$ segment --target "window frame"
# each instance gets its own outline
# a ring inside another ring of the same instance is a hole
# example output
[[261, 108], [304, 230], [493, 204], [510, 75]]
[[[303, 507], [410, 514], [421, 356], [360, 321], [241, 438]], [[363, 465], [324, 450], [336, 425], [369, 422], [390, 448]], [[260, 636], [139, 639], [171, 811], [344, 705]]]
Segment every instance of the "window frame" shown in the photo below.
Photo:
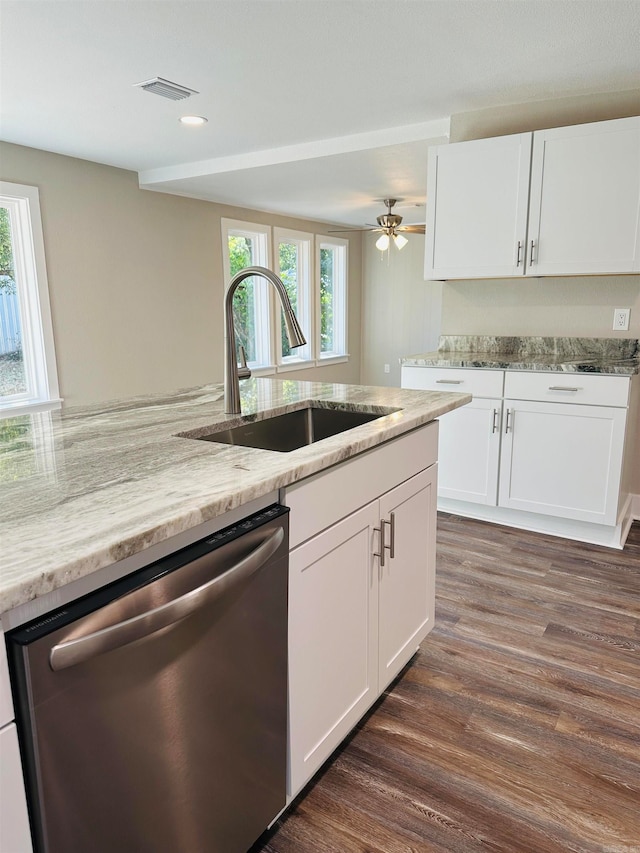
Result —
[[275, 335], [277, 372], [283, 372], [315, 366], [313, 341], [314, 319], [314, 279], [312, 262], [314, 237], [312, 233], [273, 226], [273, 252], [277, 274], [281, 277], [280, 262], [280, 244], [296, 244], [298, 251], [298, 303], [296, 315], [307, 341], [306, 346], [295, 349], [293, 355], [283, 357], [282, 350], [281, 333], [282, 313], [279, 300], [275, 299], [274, 321], [277, 331]]
[[[253, 375], [260, 376], [282, 373], [349, 361], [348, 342], [348, 305], [349, 241], [343, 238], [221, 217], [223, 275], [225, 295], [231, 280], [229, 242], [230, 235], [256, 239], [260, 250], [251, 263], [262, 265], [280, 274], [279, 247], [282, 242], [296, 243], [302, 251], [305, 284], [297, 299], [302, 297], [303, 309], [298, 317], [307, 341], [304, 353], [283, 357], [281, 341], [281, 306], [273, 288], [263, 279], [256, 279], [255, 327], [261, 337], [261, 344], [256, 339], [256, 351], [261, 353], [263, 361], [247, 361]], [[334, 286], [334, 342], [338, 344], [332, 351], [323, 353], [321, 349], [321, 249], [331, 249], [338, 260]]]
[[[274, 372], [275, 366], [273, 335], [271, 317], [273, 313], [273, 301], [270, 287], [263, 278], [255, 278], [254, 283], [254, 320], [256, 332], [255, 351], [259, 358], [255, 360], [247, 360], [248, 365], [255, 376]], [[252, 257], [252, 264], [271, 268], [271, 226], [245, 221], [221, 218], [222, 252], [225, 296], [232, 278], [230, 267], [229, 236], [242, 236], [256, 241], [257, 257]]]
[[0, 398], [0, 412], [15, 414], [22, 412], [60, 408], [61, 404], [48, 285], [39, 192], [38, 187], [0, 181], [0, 205], [8, 210], [20, 316], [25, 377], [27, 388], [25, 392]]
[[[317, 235], [316, 240], [316, 299], [317, 313], [315, 331], [316, 360], [318, 365], [346, 362], [349, 358], [348, 345], [348, 255], [349, 243], [348, 239]], [[322, 310], [320, 302], [321, 296], [321, 253], [323, 249], [331, 249], [334, 253], [334, 258], [338, 257], [340, 261], [338, 272], [334, 277], [334, 349], [323, 354], [321, 336]]]

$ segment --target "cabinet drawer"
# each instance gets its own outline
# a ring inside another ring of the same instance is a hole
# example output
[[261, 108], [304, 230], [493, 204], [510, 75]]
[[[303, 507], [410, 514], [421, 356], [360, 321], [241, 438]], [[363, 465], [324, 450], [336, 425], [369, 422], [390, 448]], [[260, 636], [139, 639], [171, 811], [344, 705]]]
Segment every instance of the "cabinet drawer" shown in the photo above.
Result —
[[434, 421], [355, 457], [329, 470], [315, 475], [286, 488], [283, 503], [291, 508], [289, 540], [291, 549], [313, 536], [437, 461], [438, 437], [438, 422]]
[[506, 371], [504, 397], [511, 399], [586, 404], [620, 407], [626, 407], [628, 403], [630, 380], [628, 376], [617, 376], [587, 375], [581, 373], [565, 373], [555, 372], [535, 373]]
[[475, 397], [501, 397], [503, 385], [503, 370], [493, 370], [462, 368], [423, 367], [406, 365], [402, 369], [402, 387], [420, 390], [451, 391], [470, 393]]

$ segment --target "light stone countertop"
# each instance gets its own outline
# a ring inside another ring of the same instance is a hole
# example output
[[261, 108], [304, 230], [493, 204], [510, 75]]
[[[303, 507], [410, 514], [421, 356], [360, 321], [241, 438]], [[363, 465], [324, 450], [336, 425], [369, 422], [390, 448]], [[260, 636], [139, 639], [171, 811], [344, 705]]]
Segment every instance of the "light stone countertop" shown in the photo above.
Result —
[[540, 372], [593, 373], [597, 374], [631, 376], [640, 373], [640, 346], [637, 339], [617, 338], [575, 338], [460, 336], [441, 336], [437, 351], [405, 356], [401, 360], [401, 364], [411, 366], [454, 368], [499, 369]]
[[0, 418], [0, 614], [132, 555], [242, 505], [418, 427], [471, 400], [468, 394], [264, 379], [241, 381], [243, 416], [256, 419], [267, 410], [289, 411], [308, 400], [352, 406], [392, 408], [400, 410], [338, 435], [286, 454], [177, 437], [176, 433], [239, 423], [238, 416], [224, 415], [222, 385], [212, 385], [164, 396], [151, 396], [77, 409]]

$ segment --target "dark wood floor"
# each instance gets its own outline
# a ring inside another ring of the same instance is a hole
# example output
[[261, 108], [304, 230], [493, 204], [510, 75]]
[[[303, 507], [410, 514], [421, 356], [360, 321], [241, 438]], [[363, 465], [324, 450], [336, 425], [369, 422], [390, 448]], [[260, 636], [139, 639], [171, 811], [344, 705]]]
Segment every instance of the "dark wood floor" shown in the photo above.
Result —
[[638, 853], [640, 849], [640, 524], [636, 523], [622, 552], [443, 515], [439, 519], [436, 626], [415, 658], [338, 753], [273, 829], [262, 837], [251, 853], [476, 853], [496, 850], [506, 853]]

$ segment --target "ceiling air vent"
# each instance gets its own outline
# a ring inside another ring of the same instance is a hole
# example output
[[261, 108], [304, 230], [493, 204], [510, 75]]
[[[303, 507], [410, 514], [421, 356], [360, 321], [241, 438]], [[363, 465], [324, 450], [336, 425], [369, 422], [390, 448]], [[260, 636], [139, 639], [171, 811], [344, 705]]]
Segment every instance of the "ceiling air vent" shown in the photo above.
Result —
[[196, 91], [172, 82], [160, 77], [157, 77], [150, 80], [135, 84], [133, 85], [144, 90], [172, 100], [180, 100], [185, 99], [194, 94], [200, 94]]

